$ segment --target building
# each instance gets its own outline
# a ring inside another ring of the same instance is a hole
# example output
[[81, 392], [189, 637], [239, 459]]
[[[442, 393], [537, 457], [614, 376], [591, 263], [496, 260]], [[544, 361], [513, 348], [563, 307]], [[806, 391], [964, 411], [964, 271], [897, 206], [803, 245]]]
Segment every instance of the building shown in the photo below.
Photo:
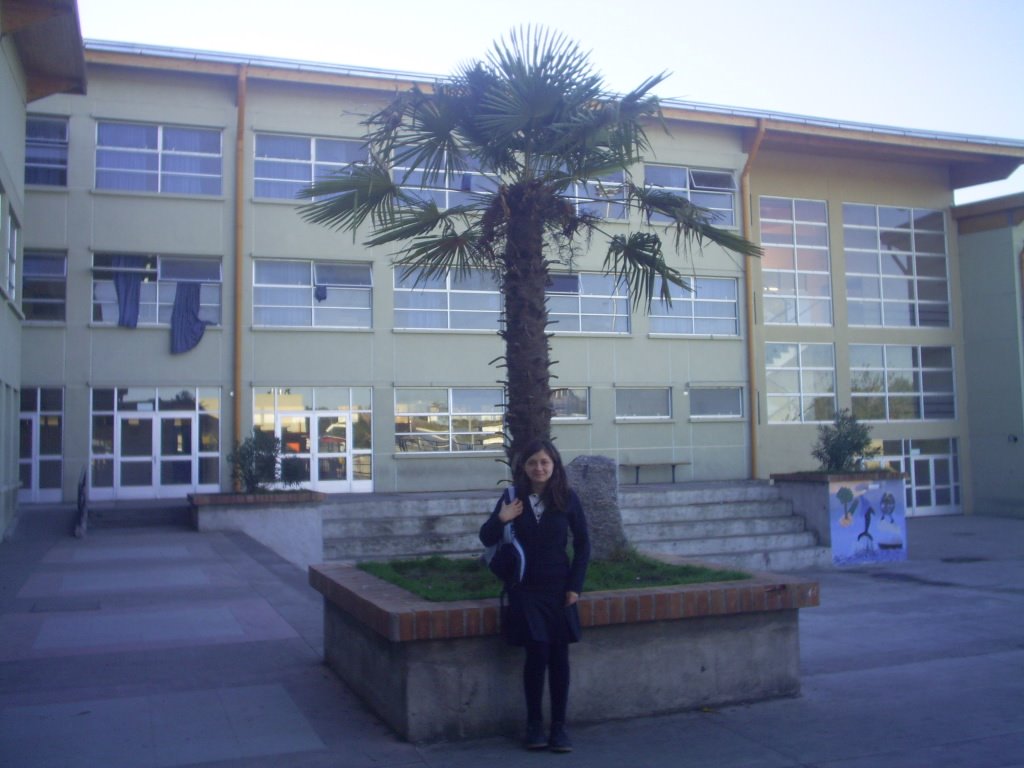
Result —
[[[501, 298], [487, 274], [452, 277], [416, 287], [357, 239], [306, 223], [298, 216], [294, 194], [316, 175], [359, 158], [363, 117], [424, 76], [127, 44], [86, 42], [89, 95], [54, 94], [29, 104], [21, 246], [22, 291], [8, 299], [9, 310], [22, 313], [20, 370], [4, 374], [22, 403], [21, 502], [70, 500], [84, 471], [93, 500], [172, 498], [231, 487], [229, 453], [254, 428], [274, 430], [306, 486], [331, 493], [492, 488], [501, 478], [501, 373], [489, 363], [503, 352], [496, 330]], [[953, 189], [1007, 177], [1024, 159], [1024, 142], [911, 131], [669, 101], [664, 107], [671, 134], [651, 131], [654, 150], [636, 177], [687, 195], [766, 247], [763, 260], [744, 260], [712, 247], [686, 258], [696, 291], [638, 313], [615, 283], [599, 274], [603, 253], [582, 253], [573, 271], [556, 269], [549, 296], [557, 379], [555, 434], [563, 454], [604, 453], [625, 466], [623, 480], [696, 480], [745, 478], [814, 467], [810, 454], [819, 426], [844, 407], [870, 422], [889, 463], [910, 473], [909, 515], [973, 511], [988, 452], [975, 459], [972, 420], [987, 418], [971, 395], [979, 371], [1010, 351], [1021, 361], [1020, 225], [957, 237], [980, 213], [953, 210]], [[1015, 307], [969, 308], [987, 289], [965, 275], [977, 259], [1012, 271]], [[966, 346], [1006, 320], [1017, 332], [987, 358]], [[1023, 432], [1018, 374], [1014, 434]], [[610, 200], [608, 228], [627, 227]], [[1007, 482], [1005, 498], [1024, 501], [1024, 489]], [[468, 189], [482, 180], [467, 173]]]
[[0, 532], [6, 530], [14, 515], [19, 494], [19, 442], [24, 440], [19, 431], [22, 386], [21, 357], [22, 324], [21, 295], [23, 233], [27, 222], [24, 174], [26, 111], [41, 99], [56, 93], [84, 94], [85, 90], [85, 66], [76, 3], [72, 0], [55, 0], [43, 6], [21, 0], [0, 0]]

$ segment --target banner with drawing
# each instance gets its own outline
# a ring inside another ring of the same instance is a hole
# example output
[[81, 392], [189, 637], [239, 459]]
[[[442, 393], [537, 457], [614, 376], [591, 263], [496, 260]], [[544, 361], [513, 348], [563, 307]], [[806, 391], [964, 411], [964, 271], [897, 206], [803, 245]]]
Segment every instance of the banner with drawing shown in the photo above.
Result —
[[904, 479], [898, 478], [860, 482], [840, 481], [829, 484], [829, 512], [833, 559], [834, 564], [839, 565], [906, 560], [907, 554], [906, 527], [906, 511]]

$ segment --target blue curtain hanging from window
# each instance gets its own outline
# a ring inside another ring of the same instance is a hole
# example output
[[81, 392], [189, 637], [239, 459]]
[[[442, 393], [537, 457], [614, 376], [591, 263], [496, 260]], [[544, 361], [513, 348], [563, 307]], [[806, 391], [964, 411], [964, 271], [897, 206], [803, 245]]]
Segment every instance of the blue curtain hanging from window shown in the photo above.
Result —
[[178, 282], [176, 289], [171, 319], [171, 354], [178, 354], [186, 352], [197, 346], [204, 334], [207, 323], [199, 318], [201, 284], [196, 282]]
[[129, 328], [136, 328], [139, 315], [142, 274], [123, 270], [144, 268], [145, 261], [135, 256], [115, 256], [112, 261], [112, 266], [115, 270], [113, 278], [118, 304], [118, 325]]

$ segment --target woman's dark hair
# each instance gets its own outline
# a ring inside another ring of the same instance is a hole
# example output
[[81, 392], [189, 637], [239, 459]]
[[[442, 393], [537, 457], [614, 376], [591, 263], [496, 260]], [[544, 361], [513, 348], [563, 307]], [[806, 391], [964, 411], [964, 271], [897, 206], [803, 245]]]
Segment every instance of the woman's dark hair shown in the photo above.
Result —
[[564, 512], [568, 506], [569, 498], [569, 484], [562, 459], [558, 451], [549, 440], [537, 439], [525, 445], [517, 457], [513, 478], [518, 498], [526, 498], [532, 491], [531, 482], [525, 471], [525, 463], [534, 454], [543, 451], [551, 458], [554, 465], [551, 478], [545, 488], [542, 498], [546, 509], [558, 512]]

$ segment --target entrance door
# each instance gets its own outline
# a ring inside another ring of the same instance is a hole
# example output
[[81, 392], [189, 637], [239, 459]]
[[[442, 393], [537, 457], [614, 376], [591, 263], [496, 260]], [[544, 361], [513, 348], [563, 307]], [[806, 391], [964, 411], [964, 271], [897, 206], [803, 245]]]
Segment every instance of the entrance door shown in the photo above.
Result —
[[45, 502], [60, 502], [62, 498], [62, 433], [60, 416], [34, 413], [22, 414], [19, 420], [19, 474], [20, 486], [17, 500], [22, 503]]
[[136, 412], [119, 416], [115, 433], [115, 444], [117, 448], [114, 477], [114, 498], [152, 498], [158, 450], [155, 441], [155, 419], [152, 413]]
[[317, 471], [318, 475], [317, 490], [328, 493], [348, 492], [351, 488], [351, 441], [349, 415], [340, 413], [332, 415], [318, 415], [316, 420], [317, 434]]

